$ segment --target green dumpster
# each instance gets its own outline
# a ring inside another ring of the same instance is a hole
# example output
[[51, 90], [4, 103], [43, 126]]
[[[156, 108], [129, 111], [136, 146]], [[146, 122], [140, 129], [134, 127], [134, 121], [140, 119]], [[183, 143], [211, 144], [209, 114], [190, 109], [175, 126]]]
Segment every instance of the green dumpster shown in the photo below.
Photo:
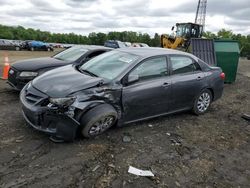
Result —
[[214, 43], [215, 50], [217, 62], [217, 66], [222, 68], [222, 69], [226, 76], [225, 81], [227, 83], [231, 83], [235, 81], [237, 72], [238, 64], [240, 53], [239, 45], [237, 41], [233, 40], [223, 39], [219, 39], [221, 40], [215, 40]]

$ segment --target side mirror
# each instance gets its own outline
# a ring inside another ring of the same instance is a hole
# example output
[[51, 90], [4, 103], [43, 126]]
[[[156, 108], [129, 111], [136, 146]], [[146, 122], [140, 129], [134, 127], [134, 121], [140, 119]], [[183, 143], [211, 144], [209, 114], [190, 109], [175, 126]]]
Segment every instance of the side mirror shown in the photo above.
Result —
[[173, 31], [175, 27], [173, 25], [171, 29]]
[[128, 77], [128, 83], [133, 83], [139, 80], [139, 75], [130, 74]]

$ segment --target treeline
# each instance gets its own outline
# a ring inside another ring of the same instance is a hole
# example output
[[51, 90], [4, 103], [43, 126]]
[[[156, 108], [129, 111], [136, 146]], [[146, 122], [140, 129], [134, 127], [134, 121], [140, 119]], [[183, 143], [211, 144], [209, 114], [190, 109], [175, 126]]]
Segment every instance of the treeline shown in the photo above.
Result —
[[231, 30], [221, 29], [221, 30], [216, 33], [217, 34], [208, 31], [203, 34], [204, 37], [207, 38], [215, 39], [216, 38], [221, 38], [237, 40], [239, 43], [241, 56], [243, 56], [250, 55], [250, 34], [246, 35], [238, 34], [233, 33]]
[[[115, 32], [104, 33], [98, 32], [99, 33], [91, 32], [88, 36], [73, 34], [75, 33], [64, 34], [66, 33], [52, 33], [50, 32], [37, 30], [30, 28], [27, 29], [21, 26], [14, 27], [8, 26], [0, 25], [0, 38], [3, 39], [26, 40], [35, 40], [49, 42], [59, 43], [78, 44], [86, 44], [99, 45], [103, 45], [106, 40], [118, 40], [132, 42], [138, 42], [145, 43], [151, 46], [160, 47], [160, 34], [155, 33], [154, 37], [150, 37], [150, 35], [146, 33], [140, 33], [131, 31]], [[206, 38], [224, 38], [233, 39], [239, 41], [242, 56], [250, 55], [250, 35], [235, 34], [230, 30], [221, 29], [218, 33], [214, 33], [207, 31], [202, 35]], [[168, 29], [166, 27], [166, 32]]]
[[148, 44], [150, 46], [160, 46], [160, 36], [156, 32], [152, 39], [149, 34], [145, 33], [141, 33], [129, 31], [118, 32], [100, 33], [102, 32], [97, 33], [93, 32], [87, 36], [79, 35], [72, 33], [67, 34], [63, 33], [53, 33], [45, 31], [36, 30], [31, 28], [25, 29], [24, 27], [20, 26], [15, 27], [0, 25], [0, 39], [27, 40], [35, 40], [47, 42], [61, 43], [74, 44], [86, 44], [99, 45], [103, 45], [106, 40], [118, 40], [132, 42], [139, 42]]

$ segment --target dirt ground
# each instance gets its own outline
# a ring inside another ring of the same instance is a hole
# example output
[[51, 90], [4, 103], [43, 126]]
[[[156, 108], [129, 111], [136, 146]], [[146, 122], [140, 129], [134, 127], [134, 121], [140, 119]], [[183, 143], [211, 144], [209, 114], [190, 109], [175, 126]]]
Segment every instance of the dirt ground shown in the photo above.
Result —
[[[11, 90], [4, 81], [0, 79], [0, 187], [32, 187], [36, 188], [43, 187], [94, 187], [98, 188], [107, 187], [145, 187], [217, 187], [221, 188], [236, 187], [249, 187], [250, 183], [250, 123], [241, 118], [242, 113], [250, 113], [250, 77], [248, 77], [250, 70], [250, 61], [242, 60], [240, 62], [236, 83], [225, 85], [223, 97], [219, 100], [213, 103], [208, 113], [201, 116], [195, 116], [188, 112], [159, 118], [134, 124], [120, 128], [114, 128], [106, 133], [93, 139], [79, 139], [71, 143], [56, 144], [50, 141], [47, 135], [36, 131], [27, 126], [21, 114], [18, 93]], [[47, 52], [9, 52], [10, 60], [29, 58], [33, 56], [48, 56], [52, 54]], [[130, 165], [143, 170], [150, 170], [156, 175], [152, 178], [139, 177], [127, 172]]]
[[54, 51], [46, 52], [48, 51], [8, 51], [0, 50], [0, 66], [2, 66], [4, 62], [4, 57], [7, 56], [8, 56], [9, 60], [9, 63], [12, 63], [16, 61], [26, 59], [40, 57], [45, 57], [52, 56], [52, 55], [57, 53], [64, 49], [54, 49]]

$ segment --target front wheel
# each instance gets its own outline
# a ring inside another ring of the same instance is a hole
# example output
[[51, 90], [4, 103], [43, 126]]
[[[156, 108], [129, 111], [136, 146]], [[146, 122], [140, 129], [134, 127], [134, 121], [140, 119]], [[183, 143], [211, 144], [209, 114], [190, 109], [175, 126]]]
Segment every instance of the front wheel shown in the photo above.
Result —
[[82, 129], [81, 127], [81, 132], [83, 136], [88, 138], [93, 137], [94, 137], [101, 134], [110, 128], [110, 127], [114, 125], [117, 119], [117, 113], [116, 111], [111, 105], [107, 104], [103, 104], [94, 108], [89, 111], [81, 118], [80, 122]]
[[212, 101], [212, 95], [210, 91], [211, 90], [206, 89], [202, 91], [197, 97], [194, 103], [193, 110], [193, 111], [196, 115], [200, 115], [205, 113], [208, 109]]

